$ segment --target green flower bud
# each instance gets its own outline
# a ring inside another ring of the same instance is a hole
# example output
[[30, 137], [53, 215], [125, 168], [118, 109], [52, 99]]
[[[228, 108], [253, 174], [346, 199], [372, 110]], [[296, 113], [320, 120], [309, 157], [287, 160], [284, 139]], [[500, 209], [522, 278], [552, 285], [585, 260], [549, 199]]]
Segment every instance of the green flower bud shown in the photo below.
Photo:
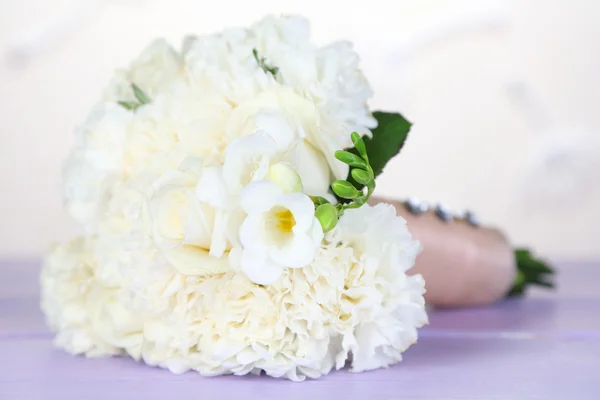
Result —
[[323, 232], [327, 232], [334, 228], [337, 224], [338, 220], [338, 216], [336, 208], [332, 204], [328, 203], [327, 204], [323, 204], [317, 207], [315, 211], [315, 216], [319, 221], [322, 227]]
[[361, 195], [361, 194], [352, 184], [347, 181], [343, 180], [338, 180], [332, 183], [331, 187], [335, 194], [342, 198], [349, 199], [353, 199]]
[[326, 204], [331, 203], [328, 200], [323, 197], [319, 196], [309, 196], [315, 205], [315, 206], [319, 206], [323, 204]]
[[365, 186], [369, 184], [373, 178], [371, 176], [367, 171], [359, 169], [353, 169], [351, 172], [351, 176], [353, 177], [355, 181]]
[[365, 143], [361, 136], [356, 132], [353, 132], [351, 135], [352, 143], [353, 141], [354, 146], [362, 157], [366, 160], [368, 160], [366, 148]]
[[356, 155], [346, 151], [340, 150], [335, 152], [335, 158], [342, 162], [351, 166], [363, 169], [367, 169], [367, 164], [363, 159]]

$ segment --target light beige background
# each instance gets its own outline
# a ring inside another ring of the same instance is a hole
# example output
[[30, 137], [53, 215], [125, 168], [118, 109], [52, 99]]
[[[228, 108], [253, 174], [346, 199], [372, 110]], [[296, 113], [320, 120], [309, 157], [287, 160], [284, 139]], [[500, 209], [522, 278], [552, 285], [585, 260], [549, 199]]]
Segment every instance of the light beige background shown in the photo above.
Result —
[[[353, 41], [363, 60], [363, 68], [376, 93], [372, 103], [374, 109], [400, 110], [416, 124], [401, 157], [393, 161], [380, 180], [380, 194], [399, 197], [409, 195], [475, 210], [485, 222], [504, 228], [516, 244], [529, 244], [547, 255], [564, 258], [600, 258], [600, 131], [600, 2], [593, 0], [545, 0], [469, 1], [457, 0], [281, 1], [103, 0], [1, 0], [0, 5], [0, 217], [0, 257], [35, 256], [44, 252], [50, 242], [74, 235], [78, 228], [63, 214], [58, 186], [60, 165], [73, 142], [73, 130], [93, 104], [114, 68], [126, 65], [153, 37], [164, 36], [177, 45], [185, 33], [207, 34], [228, 26], [245, 25], [267, 13], [290, 12], [304, 14], [312, 20], [314, 39], [323, 43], [339, 38]], [[514, 95], [515, 82], [521, 82], [522, 93], [531, 93], [531, 97]]]

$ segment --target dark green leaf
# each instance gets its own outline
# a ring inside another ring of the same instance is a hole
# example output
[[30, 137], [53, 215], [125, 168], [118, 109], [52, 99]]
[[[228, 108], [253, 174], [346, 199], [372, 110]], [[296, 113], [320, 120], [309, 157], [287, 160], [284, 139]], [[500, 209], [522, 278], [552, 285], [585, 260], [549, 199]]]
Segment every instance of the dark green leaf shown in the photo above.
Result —
[[512, 288], [507, 295], [510, 296], [514, 296], [523, 295], [528, 286], [535, 285], [550, 288], [554, 287], [554, 283], [551, 279], [555, 272], [552, 267], [543, 261], [534, 257], [528, 249], [514, 249], [515, 257], [518, 271]]
[[[405, 119], [401, 114], [377, 111], [372, 114], [378, 122], [377, 128], [373, 129], [371, 138], [367, 137], [363, 138], [371, 167], [372, 167], [375, 177], [379, 175], [383, 170], [388, 161], [398, 154], [405, 142], [412, 124]], [[356, 154], [359, 151], [351, 151]]]

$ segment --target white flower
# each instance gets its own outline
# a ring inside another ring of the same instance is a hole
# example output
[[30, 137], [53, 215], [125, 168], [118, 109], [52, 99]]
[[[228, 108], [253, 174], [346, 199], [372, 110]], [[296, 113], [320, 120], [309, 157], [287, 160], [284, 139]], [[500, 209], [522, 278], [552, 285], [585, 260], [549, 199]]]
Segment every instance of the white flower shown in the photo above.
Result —
[[267, 133], [263, 131], [259, 131], [251, 135], [235, 140], [228, 146], [223, 167], [223, 177], [228, 189], [231, 193], [238, 194], [246, 185], [252, 181], [261, 180], [267, 175], [270, 166], [277, 153], [277, 145], [274, 139]]
[[241, 267], [248, 277], [253, 281], [260, 284], [270, 284], [279, 278], [283, 272], [284, 268], [301, 268], [312, 262], [323, 238], [323, 232], [320, 224], [314, 215], [314, 204], [308, 196], [300, 193], [284, 194], [280, 185], [271, 181], [257, 181], [245, 187], [241, 195], [241, 207], [248, 214], [240, 228], [240, 241], [243, 248], [240, 261]]
[[[56, 247], [44, 261], [41, 279], [41, 306], [50, 329], [57, 333], [54, 343], [74, 354], [84, 354], [90, 357], [95, 357], [121, 354], [121, 339], [134, 340], [139, 326], [136, 318], [125, 311], [121, 314], [125, 317], [117, 321], [112, 310], [123, 309], [120, 304], [110, 300], [114, 291], [106, 287], [95, 276], [96, 262], [91, 256], [93, 241], [85, 238], [78, 238], [63, 246]], [[111, 332], [110, 336], [104, 336], [97, 327], [103, 327], [104, 332]], [[118, 331], [125, 333], [119, 339], [115, 339]]]
[[[86, 230], [86, 236], [54, 249], [44, 262], [41, 279], [43, 310], [58, 345], [71, 353], [99, 356], [121, 354], [180, 373], [191, 369], [205, 375], [261, 373], [296, 380], [319, 377], [351, 360], [353, 372], [382, 367], [398, 361], [403, 351], [416, 340], [416, 328], [426, 322], [422, 278], [405, 276], [419, 248], [391, 206], [364, 207], [346, 211], [338, 226], [324, 235], [309, 195], [325, 196], [333, 179], [347, 177], [348, 167], [334, 159], [334, 151], [350, 146], [351, 131], [367, 134], [374, 123], [366, 102], [372, 94], [358, 67], [358, 57], [345, 42], [321, 48], [311, 43], [307, 20], [296, 17], [268, 17], [247, 29], [232, 29], [216, 35], [187, 39], [180, 53], [161, 40], [152, 44], [125, 70], [117, 71], [102, 99], [78, 133], [77, 143], [65, 167], [65, 196], [69, 212]], [[139, 86], [152, 100], [133, 111], [119, 106], [117, 101], [136, 101], [131, 84]], [[253, 49], [279, 72], [274, 75], [263, 70], [254, 57]]]
[[[321, 148], [312, 146], [310, 142], [311, 138], [320, 132], [320, 116], [313, 103], [290, 90], [281, 90], [275, 91], [265, 91], [252, 98], [240, 103], [231, 113], [227, 127], [227, 136], [234, 137], [262, 131], [270, 136], [275, 143], [276, 152], [281, 153], [280, 158], [290, 162], [294, 168], [299, 174], [302, 180], [306, 182], [305, 189], [308, 194], [321, 196], [327, 192], [332, 181], [332, 175], [329, 170], [328, 161]], [[311, 168], [308, 163], [316, 163], [318, 168]], [[268, 148], [273, 149], [272, 143]], [[226, 156], [225, 165], [229, 157]]]
[[131, 83], [135, 83], [139, 87], [143, 89], [148, 96], [153, 97], [159, 92], [167, 87], [177, 80], [183, 78], [184, 71], [181, 56], [163, 39], [157, 39], [144, 49], [137, 59], [134, 60], [128, 69], [117, 71], [105, 91], [104, 96], [106, 100], [119, 101], [136, 101], [131, 88]]
[[[318, 377], [352, 360], [352, 372], [384, 367], [399, 360], [402, 352], [416, 340], [416, 328], [427, 321], [423, 303], [423, 283], [420, 277], [407, 277], [404, 271], [418, 251], [418, 245], [407, 235], [404, 222], [395, 216], [392, 206], [363, 207], [357, 210], [348, 210], [337, 228], [327, 234], [313, 261], [304, 268], [286, 269], [278, 280], [267, 286], [255, 285], [241, 270], [199, 277], [191, 277], [176, 273], [154, 256], [151, 243], [131, 252], [118, 246], [101, 262], [90, 255], [96, 242], [56, 249], [44, 266], [42, 284], [43, 308], [53, 330], [57, 332], [57, 344], [71, 352], [84, 353], [90, 356], [125, 353], [148, 364], [164, 367], [178, 374], [192, 369], [207, 376], [266, 372], [270, 376], [299, 380]], [[121, 281], [112, 283], [108, 291], [99, 279], [111, 259], [130, 259], [121, 268]], [[364, 232], [377, 232], [371, 241], [361, 239]]]
[[347, 289], [344, 294], [348, 301], [342, 304], [342, 309], [351, 317], [356, 316], [359, 322], [353, 333], [346, 336], [343, 342], [343, 351], [338, 354], [338, 366], [346, 359], [348, 352], [352, 352], [352, 371], [359, 372], [384, 367], [401, 360], [401, 353], [417, 340], [417, 329], [428, 322], [423, 295], [425, 291], [423, 278], [419, 275], [408, 276], [404, 273], [414, 265], [415, 260], [421, 249], [420, 243], [414, 240], [406, 227], [406, 222], [400, 217], [396, 216], [395, 208], [388, 204], [379, 204], [373, 207], [366, 205], [357, 209], [347, 210], [339, 222], [336, 233], [342, 242], [353, 248], [357, 262], [347, 279]]
[[209, 192], [214, 191], [215, 187], [208, 185], [197, 187], [202, 171], [200, 161], [192, 158], [185, 160], [179, 169], [165, 172], [155, 183], [147, 205], [151, 233], [157, 247], [164, 255], [176, 270], [186, 275], [201, 275], [224, 272], [228, 269], [227, 259], [222, 255], [229, 248], [228, 229], [228, 215], [226, 211], [200, 201], [196, 194], [198, 190]]
[[[218, 207], [230, 208], [238, 203], [237, 198], [244, 187], [251, 182], [262, 180], [269, 180], [277, 182], [286, 193], [301, 192], [303, 187], [301, 178], [287, 162], [283, 161], [283, 154], [278, 152], [278, 145], [275, 139], [265, 131], [259, 130], [247, 136], [234, 140], [227, 148], [223, 167], [212, 167], [206, 168], [198, 184], [198, 196], [201, 200]], [[212, 190], [203, 190], [203, 186], [210, 186]]]
[[127, 129], [132, 117], [126, 110], [116, 104], [103, 102], [95, 106], [90, 113], [85, 123], [78, 129], [76, 146], [65, 163], [63, 170], [63, 188], [66, 207], [71, 217], [84, 226], [88, 234], [93, 232], [105, 208], [112, 189], [119, 181], [121, 177]]

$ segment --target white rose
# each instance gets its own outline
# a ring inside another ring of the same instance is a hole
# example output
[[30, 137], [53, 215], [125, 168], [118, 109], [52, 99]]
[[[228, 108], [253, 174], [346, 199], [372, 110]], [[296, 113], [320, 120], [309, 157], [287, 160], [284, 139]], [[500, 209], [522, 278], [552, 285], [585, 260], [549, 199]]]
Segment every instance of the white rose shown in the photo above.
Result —
[[280, 185], [271, 181], [258, 181], [250, 184], [242, 191], [240, 200], [242, 209], [248, 214], [240, 228], [240, 241], [243, 248], [240, 255], [240, 266], [245, 273], [253, 282], [261, 284], [269, 284], [277, 280], [283, 272], [284, 268], [302, 268], [312, 262], [319, 248], [324, 235], [320, 224], [314, 215], [314, 204], [307, 195], [299, 193], [284, 193]]
[[[150, 225], [149, 229], [157, 247], [164, 255], [174, 268], [185, 275], [201, 275], [224, 272], [228, 269], [227, 259], [223, 256], [225, 251], [230, 247], [228, 237], [228, 215], [224, 210], [212, 206], [199, 200], [196, 194], [198, 182], [202, 173], [198, 160], [192, 159], [187, 159], [178, 170], [169, 171], [163, 174], [156, 183], [153, 192], [147, 204], [147, 208]], [[211, 191], [212, 187], [203, 187], [204, 191]]]

